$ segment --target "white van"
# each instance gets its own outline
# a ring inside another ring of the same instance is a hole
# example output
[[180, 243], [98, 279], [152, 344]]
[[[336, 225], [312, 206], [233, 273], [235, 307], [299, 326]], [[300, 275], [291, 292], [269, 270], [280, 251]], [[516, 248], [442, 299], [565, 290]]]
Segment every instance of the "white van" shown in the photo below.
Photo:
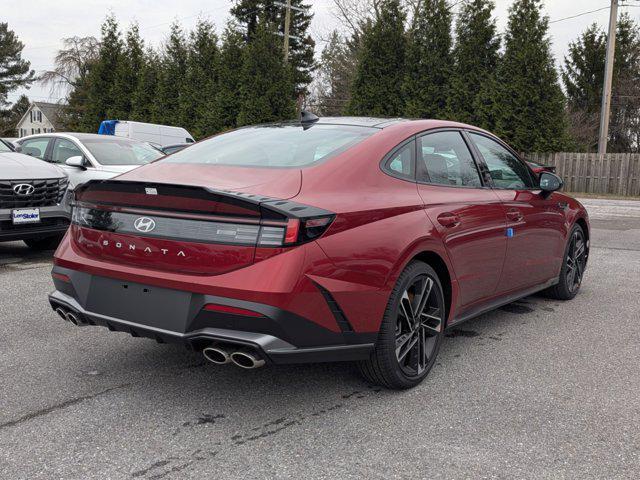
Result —
[[193, 143], [195, 140], [187, 130], [181, 127], [170, 126], [131, 121], [106, 120], [101, 123], [99, 133], [103, 134], [119, 136], [151, 143], [160, 146], [182, 143]]

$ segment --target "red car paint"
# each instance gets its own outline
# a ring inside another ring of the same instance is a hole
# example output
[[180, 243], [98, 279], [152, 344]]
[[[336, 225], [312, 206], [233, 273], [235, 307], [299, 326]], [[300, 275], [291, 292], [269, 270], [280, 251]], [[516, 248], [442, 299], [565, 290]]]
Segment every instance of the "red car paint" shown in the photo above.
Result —
[[[414, 257], [428, 258], [441, 264], [448, 305], [448, 326], [515, 297], [540, 288], [559, 275], [568, 232], [577, 220], [588, 226], [586, 210], [574, 199], [557, 191], [545, 197], [540, 190], [501, 190], [490, 188], [467, 188], [421, 184], [387, 175], [380, 167], [381, 160], [397, 145], [417, 134], [439, 128], [479, 130], [474, 127], [445, 121], [423, 120], [393, 123], [333, 158], [304, 168], [274, 169], [154, 162], [116, 178], [120, 182], [141, 182], [151, 185], [182, 185], [203, 187], [255, 197], [291, 200], [336, 214], [323, 236], [303, 244], [276, 248], [205, 244], [120, 234], [73, 225], [55, 254], [56, 267], [146, 285], [251, 302], [276, 307], [308, 320], [332, 332], [342, 331], [318, 285], [332, 295], [355, 333], [377, 333], [392, 289], [400, 273]], [[142, 195], [145, 205], [135, 196], [119, 195], [114, 210], [123, 209], [138, 213], [188, 211], [189, 218], [197, 218], [198, 213], [226, 215], [250, 220], [256, 212], [241, 205], [222, 205], [207, 200], [184, 204], [183, 200]], [[88, 193], [86, 199], [99, 204], [104, 198]], [[516, 234], [509, 239], [504, 231], [512, 227]]]

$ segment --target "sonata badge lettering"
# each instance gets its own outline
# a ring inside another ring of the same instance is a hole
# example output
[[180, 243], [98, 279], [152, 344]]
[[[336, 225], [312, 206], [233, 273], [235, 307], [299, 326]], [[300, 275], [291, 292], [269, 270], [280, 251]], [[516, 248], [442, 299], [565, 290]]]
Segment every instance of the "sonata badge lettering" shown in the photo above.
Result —
[[164, 248], [155, 248], [153, 249], [149, 246], [142, 247], [138, 247], [134, 244], [130, 243], [125, 243], [118, 241], [110, 241], [105, 239], [101, 241], [102, 247], [107, 247], [111, 246], [117, 249], [124, 249], [132, 251], [141, 250], [146, 253], [161, 253], [164, 255], [174, 255], [180, 257], [186, 257], [185, 251], [181, 250], [176, 251]]

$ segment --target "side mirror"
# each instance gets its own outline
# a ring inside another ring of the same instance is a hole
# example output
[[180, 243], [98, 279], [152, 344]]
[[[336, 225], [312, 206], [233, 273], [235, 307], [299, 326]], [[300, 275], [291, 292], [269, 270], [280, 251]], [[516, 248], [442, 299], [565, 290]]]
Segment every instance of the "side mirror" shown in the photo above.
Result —
[[86, 168], [86, 164], [85, 160], [83, 156], [73, 156], [68, 158], [65, 162], [66, 165], [69, 166], [83, 169], [84, 171]]
[[19, 144], [14, 144], [14, 151], [18, 153], [22, 152], [22, 146]]
[[495, 180], [503, 180], [503, 171], [500, 169], [496, 169], [498, 170], [490, 170], [489, 173], [491, 178]]
[[553, 173], [546, 171], [540, 172], [539, 182], [539, 186], [543, 193], [547, 195], [555, 191], [560, 190], [563, 186], [563, 181], [560, 177]]

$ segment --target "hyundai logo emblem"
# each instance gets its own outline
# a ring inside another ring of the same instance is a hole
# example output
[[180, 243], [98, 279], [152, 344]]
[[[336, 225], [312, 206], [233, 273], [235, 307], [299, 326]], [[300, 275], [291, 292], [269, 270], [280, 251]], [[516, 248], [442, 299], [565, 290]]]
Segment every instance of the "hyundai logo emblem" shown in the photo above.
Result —
[[134, 225], [135, 229], [141, 232], [146, 233], [150, 232], [155, 229], [156, 225], [155, 221], [148, 217], [139, 217], [134, 221]]
[[13, 187], [13, 191], [18, 195], [25, 196], [34, 194], [35, 188], [33, 185], [29, 184], [18, 184]]

